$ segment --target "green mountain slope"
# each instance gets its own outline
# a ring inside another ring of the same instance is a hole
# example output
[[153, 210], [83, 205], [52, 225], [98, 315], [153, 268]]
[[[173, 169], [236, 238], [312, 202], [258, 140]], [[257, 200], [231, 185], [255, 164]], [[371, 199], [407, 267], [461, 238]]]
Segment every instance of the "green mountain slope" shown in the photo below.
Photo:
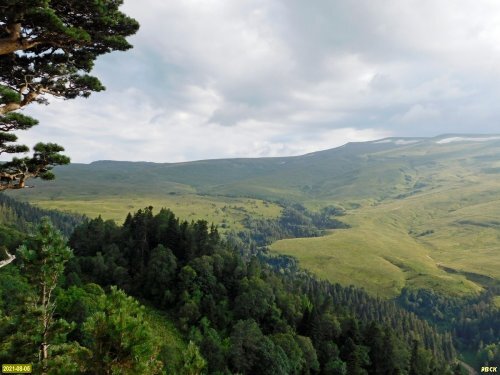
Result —
[[339, 148], [296, 157], [248, 159], [231, 159], [211, 160], [169, 164], [100, 161], [89, 164], [76, 164], [56, 169], [58, 179], [56, 183], [33, 182], [37, 188], [35, 193], [23, 191], [17, 193], [22, 197], [30, 197], [55, 199], [62, 198], [153, 194], [200, 194], [234, 196], [250, 196], [262, 199], [281, 199], [285, 197], [300, 199], [330, 195], [328, 184], [334, 182], [336, 186], [344, 186], [358, 176], [366, 161], [366, 155], [397, 148], [396, 144], [354, 143]]
[[500, 178], [500, 136], [477, 136], [443, 135], [435, 138], [390, 138], [373, 142], [351, 143], [338, 148], [295, 157], [211, 160], [182, 163], [166, 164], [102, 161], [89, 164], [75, 164], [56, 170], [58, 180], [48, 183], [36, 181], [36, 188], [12, 193], [15, 197], [31, 201], [43, 207], [74, 210], [93, 216], [101, 213], [104, 217], [122, 220], [127, 212], [149, 205], [170, 207], [183, 218], [203, 218], [238, 230], [245, 215], [268, 217], [278, 217], [281, 208], [272, 202], [283, 199], [302, 203], [312, 210], [329, 205], [339, 205], [348, 210], [344, 220], [352, 226], [320, 238], [294, 239], [279, 241], [272, 246], [273, 251], [297, 256], [303, 266], [330, 280], [364, 287], [370, 292], [384, 296], [395, 296], [405, 285], [414, 288], [428, 288], [456, 295], [475, 293], [483, 287], [500, 279]]

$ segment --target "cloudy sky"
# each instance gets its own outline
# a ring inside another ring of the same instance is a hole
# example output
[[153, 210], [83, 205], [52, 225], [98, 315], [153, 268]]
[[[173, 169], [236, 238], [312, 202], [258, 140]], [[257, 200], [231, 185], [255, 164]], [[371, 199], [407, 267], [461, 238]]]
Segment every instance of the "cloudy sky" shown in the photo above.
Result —
[[32, 106], [26, 111], [41, 120], [41, 124], [21, 138], [29, 143], [41, 140], [62, 143], [74, 162], [88, 162], [102, 159], [169, 162], [211, 158], [295, 155], [338, 146], [347, 142], [369, 140], [392, 136], [434, 136], [445, 133], [500, 133], [500, 2], [496, 0], [195, 0], [170, 1], [154, 0], [126, 0], [123, 10], [141, 22], [141, 30], [130, 40], [136, 48], [124, 53], [116, 53], [100, 58], [94, 72], [108, 88], [106, 92], [93, 94], [91, 98], [61, 102], [53, 100], [49, 106]]

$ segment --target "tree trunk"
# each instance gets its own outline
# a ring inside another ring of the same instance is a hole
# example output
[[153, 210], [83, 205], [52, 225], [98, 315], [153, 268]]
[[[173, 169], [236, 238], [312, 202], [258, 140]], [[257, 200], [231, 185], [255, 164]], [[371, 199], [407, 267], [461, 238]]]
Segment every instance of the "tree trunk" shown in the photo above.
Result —
[[[22, 189], [26, 187], [24, 183], [22, 184], [16, 183], [18, 184], [12, 184], [8, 183], [10, 184], [1, 184], [0, 187], [0, 191]], [[0, 267], [4, 266], [3, 265], [2, 266], [0, 261]]]
[[20, 39], [16, 40], [12, 40], [4, 38], [5, 39], [0, 39], [0, 55], [3, 55], [12, 53], [19, 50], [25, 50], [33, 47], [37, 45], [39, 43], [31, 41], [24, 41]]
[[3, 115], [10, 112], [17, 110], [21, 108], [21, 104], [19, 103], [8, 103], [0, 107], [0, 115]]
[[24, 94], [24, 98], [22, 99], [20, 103], [13, 102], [9, 103], [6, 104], [0, 107], [0, 115], [3, 115], [17, 110], [31, 103], [37, 99], [39, 95], [40, 95], [38, 91], [29, 91], [28, 93]]
[[37, 42], [23, 39], [21, 33], [22, 26], [19, 22], [14, 24], [10, 24], [5, 27], [9, 33], [9, 37], [0, 39], [0, 55], [9, 54], [14, 52], [18, 50], [25, 50], [33, 47], [39, 43]]
[[49, 308], [49, 298], [47, 298], [47, 287], [44, 282], [42, 289], [41, 303], [42, 311], [42, 317], [43, 327], [42, 342], [40, 346], [40, 353], [39, 355], [42, 366], [42, 375], [46, 375], [46, 362], [48, 358], [48, 336], [50, 315]]

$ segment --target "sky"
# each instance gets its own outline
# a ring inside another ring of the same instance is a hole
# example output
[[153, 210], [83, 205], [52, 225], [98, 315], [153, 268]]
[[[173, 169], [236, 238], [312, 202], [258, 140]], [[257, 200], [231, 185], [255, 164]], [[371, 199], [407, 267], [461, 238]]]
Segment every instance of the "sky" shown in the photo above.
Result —
[[125, 0], [123, 11], [140, 22], [141, 30], [130, 39], [134, 49], [100, 57], [93, 72], [107, 87], [106, 92], [94, 93], [90, 98], [65, 101], [52, 99], [49, 106], [31, 105], [25, 112], [40, 120], [40, 125], [19, 137], [29, 145], [42, 140], [61, 143], [74, 163], [98, 160], [117, 160], [171, 162], [218, 158], [298, 155], [339, 146], [347, 142], [371, 140], [389, 137], [435, 136], [448, 133], [500, 133], [500, 2], [496, 0], [194, 0], [171, 1], [157, 0]]

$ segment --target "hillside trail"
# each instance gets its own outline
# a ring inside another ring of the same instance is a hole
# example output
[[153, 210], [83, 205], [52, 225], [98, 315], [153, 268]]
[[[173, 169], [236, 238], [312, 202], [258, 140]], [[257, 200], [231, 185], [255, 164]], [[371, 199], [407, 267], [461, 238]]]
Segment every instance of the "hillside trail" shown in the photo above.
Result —
[[1, 268], [11, 263], [16, 257], [7, 252], [8, 258], [6, 260], [0, 261], [0, 268]]
[[459, 361], [460, 364], [467, 370], [469, 375], [478, 375], [478, 372], [476, 370], [466, 363], [462, 361]]

